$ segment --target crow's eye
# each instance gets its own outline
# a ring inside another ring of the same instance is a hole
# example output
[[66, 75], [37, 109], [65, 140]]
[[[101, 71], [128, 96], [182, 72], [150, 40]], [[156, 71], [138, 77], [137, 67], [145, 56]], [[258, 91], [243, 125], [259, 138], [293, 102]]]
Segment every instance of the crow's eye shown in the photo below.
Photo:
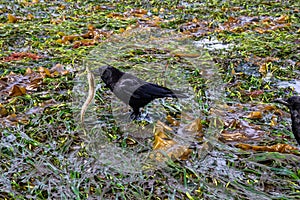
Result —
[[106, 72], [105, 70], [101, 77], [102, 79], [107, 81], [111, 79], [111, 72], [106, 70]]

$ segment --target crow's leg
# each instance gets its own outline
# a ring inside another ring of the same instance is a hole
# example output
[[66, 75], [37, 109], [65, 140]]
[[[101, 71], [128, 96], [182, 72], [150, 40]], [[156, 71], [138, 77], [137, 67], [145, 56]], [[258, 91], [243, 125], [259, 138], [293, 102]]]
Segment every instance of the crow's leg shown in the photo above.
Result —
[[141, 113], [141, 112], [137, 114], [133, 112], [132, 112], [130, 116], [130, 120], [139, 125], [144, 126], [148, 124], [153, 123], [153, 121], [149, 115], [148, 113]]
[[137, 120], [139, 118], [140, 114], [139, 109], [137, 109], [133, 110], [133, 111], [130, 115], [130, 119], [133, 120]]
[[149, 124], [149, 123], [153, 123], [153, 121], [149, 115], [150, 114], [146, 113], [144, 114], [140, 114], [139, 118], [140, 117], [139, 119]]
[[133, 111], [130, 115], [130, 120], [136, 120], [138, 118], [138, 114], [137, 114], [134, 112]]

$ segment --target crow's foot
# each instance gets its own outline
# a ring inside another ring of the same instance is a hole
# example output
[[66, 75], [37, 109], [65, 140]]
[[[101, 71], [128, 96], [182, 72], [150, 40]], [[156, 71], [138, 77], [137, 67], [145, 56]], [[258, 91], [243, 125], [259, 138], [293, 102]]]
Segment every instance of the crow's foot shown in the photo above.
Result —
[[145, 124], [153, 123], [152, 119], [151, 118], [148, 113], [139, 113], [137, 114], [133, 112], [133, 113], [130, 114], [130, 119], [131, 121], [135, 121], [139, 123], [137, 124], [144, 123], [142, 124], [147, 123]]

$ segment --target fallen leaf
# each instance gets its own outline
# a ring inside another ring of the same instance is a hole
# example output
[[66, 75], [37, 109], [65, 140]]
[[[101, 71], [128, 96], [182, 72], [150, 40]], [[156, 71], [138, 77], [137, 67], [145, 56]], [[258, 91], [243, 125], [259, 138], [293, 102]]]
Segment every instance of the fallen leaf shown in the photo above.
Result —
[[49, 69], [43, 67], [39, 67], [38, 70], [42, 76], [42, 77], [46, 78], [44, 77], [52, 77], [52, 76]]
[[28, 124], [29, 121], [26, 115], [21, 114], [17, 114], [13, 113], [13, 114], [7, 116], [3, 118], [0, 118], [0, 124], [5, 127], [17, 126], [19, 124]]
[[126, 30], [124, 28], [120, 28], [119, 31], [121, 33], [122, 33]]
[[75, 49], [80, 47], [81, 46], [94, 46], [96, 44], [95, 40], [90, 40], [84, 39], [86, 40], [75, 41], [73, 47]]
[[163, 123], [159, 121], [158, 121], [155, 127], [154, 140], [153, 147], [154, 153], [150, 154], [150, 158], [156, 159], [158, 161], [164, 161], [168, 159], [167, 157], [174, 159], [186, 160], [192, 151], [192, 150], [189, 149], [187, 145], [182, 145], [177, 143], [175, 140], [168, 137], [165, 132], [167, 130], [172, 130], [172, 129]]
[[264, 116], [262, 116], [262, 112], [258, 111], [254, 111], [250, 113], [247, 117], [247, 118], [252, 119], [260, 119]]
[[277, 117], [276, 116], [272, 116], [271, 123], [270, 121], [270, 126], [273, 127], [277, 125], [278, 124], [277, 119]]
[[8, 113], [8, 111], [4, 108], [2, 104], [0, 102], [0, 117], [3, 117], [7, 115]]
[[57, 64], [51, 68], [50, 71], [53, 75], [54, 73], [54, 76], [56, 76], [60, 74], [61, 75], [65, 75], [69, 73], [69, 71], [64, 69], [63, 65], [59, 64]]
[[17, 121], [16, 117], [17, 119], [17, 115], [14, 113], [10, 115], [9, 114], [8, 119], [11, 121]]
[[270, 146], [260, 146], [252, 145], [243, 143], [239, 143], [235, 145], [238, 148], [240, 148], [244, 150], [264, 151], [271, 152], [289, 153], [297, 153], [294, 151], [298, 151], [298, 155], [299, 153], [298, 148], [291, 146], [287, 144], [278, 144]]
[[27, 68], [25, 74], [25, 75], [29, 75], [33, 73], [33, 70], [31, 68]]
[[257, 97], [263, 94], [265, 92], [262, 90], [256, 90], [252, 91], [245, 94], [251, 97]]
[[21, 96], [25, 94], [26, 94], [26, 89], [24, 87], [17, 85], [13, 85], [13, 86], [9, 93], [9, 96], [14, 96], [12, 97], [17, 96]]
[[126, 18], [121, 14], [117, 13], [116, 13], [110, 13], [105, 17], [110, 18], [112, 18], [122, 20]]
[[236, 141], [253, 140], [258, 139], [263, 135], [268, 133], [264, 131], [262, 131], [260, 126], [251, 124], [245, 120], [239, 119], [232, 119], [230, 122], [226, 121], [224, 129], [221, 133], [218, 139], [224, 142], [228, 141], [229, 142]]
[[24, 58], [30, 58], [34, 60], [37, 60], [41, 58], [41, 56], [36, 55], [36, 54], [24, 52], [19, 52], [15, 53], [12, 53], [11, 55], [4, 58], [3, 57], [3, 61], [7, 62], [16, 60], [20, 60]]
[[264, 32], [268, 31], [262, 28], [258, 28], [258, 27], [253, 30], [261, 34], [266, 33]]
[[202, 124], [200, 119], [198, 118], [196, 119], [191, 123], [185, 127], [184, 128], [186, 131], [191, 132], [195, 132], [193, 133], [198, 132], [202, 132]]
[[30, 20], [34, 19], [34, 16], [33, 15], [29, 13], [27, 16], [27, 19]]
[[71, 42], [78, 39], [80, 37], [77, 35], [70, 35], [68, 36], [64, 36], [62, 37], [62, 41], [64, 44], [68, 44], [66, 43]]
[[172, 146], [176, 144], [178, 144], [173, 140], [169, 139], [163, 132], [158, 132], [160, 133], [156, 133], [155, 137], [154, 137], [153, 150], [166, 150]]
[[266, 75], [267, 70], [267, 66], [266, 68], [267, 64], [265, 63], [264, 63], [263, 64], [259, 66], [259, 72], [264, 75], [265, 73]]
[[179, 126], [180, 125], [180, 121], [176, 120], [175, 118], [170, 115], [169, 114], [166, 118], [167, 122], [174, 126]]
[[112, 10], [116, 8], [114, 6], [102, 5], [97, 5], [93, 7], [93, 10]]
[[133, 11], [132, 9], [130, 13], [135, 14], [143, 14], [144, 15], [148, 13], [148, 11], [144, 9], [134, 9]]
[[289, 19], [289, 16], [285, 15], [280, 16], [279, 18], [275, 19], [275, 22], [282, 24], [287, 22], [286, 21]]
[[263, 111], [272, 111], [276, 110], [276, 106], [272, 105], [265, 105], [263, 109]]
[[160, 131], [163, 132], [166, 130], [168, 131], [172, 131], [172, 128], [164, 123], [158, 120], [155, 127], [155, 133]]
[[91, 24], [87, 24], [89, 25], [87, 26], [89, 31], [93, 31], [96, 30], [95, 26]]
[[37, 90], [37, 89], [42, 82], [42, 77], [35, 77], [33, 78], [32, 78], [26, 87], [26, 90], [33, 91]]
[[127, 138], [126, 139], [126, 143], [128, 146], [132, 146], [137, 144], [137, 141], [134, 139], [129, 137]]
[[154, 7], [152, 10], [152, 12], [157, 13], [158, 12], [158, 8]]
[[240, 132], [238, 132], [232, 133], [225, 130], [223, 131], [222, 132], [219, 138], [222, 141], [237, 141], [248, 140], [249, 138], [244, 134]]
[[8, 22], [11, 23], [15, 23], [20, 19], [15, 16], [11, 14], [8, 14], [7, 19], [8, 17]]

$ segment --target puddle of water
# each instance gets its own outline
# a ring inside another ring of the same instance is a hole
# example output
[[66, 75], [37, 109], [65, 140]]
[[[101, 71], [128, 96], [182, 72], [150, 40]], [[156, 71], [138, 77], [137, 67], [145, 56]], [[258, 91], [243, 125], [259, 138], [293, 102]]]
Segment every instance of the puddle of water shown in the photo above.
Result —
[[203, 48], [209, 50], [215, 50], [228, 49], [234, 46], [231, 44], [225, 44], [215, 38], [211, 38], [213, 39], [203, 39], [198, 41], [194, 41], [195, 46], [198, 47]]

